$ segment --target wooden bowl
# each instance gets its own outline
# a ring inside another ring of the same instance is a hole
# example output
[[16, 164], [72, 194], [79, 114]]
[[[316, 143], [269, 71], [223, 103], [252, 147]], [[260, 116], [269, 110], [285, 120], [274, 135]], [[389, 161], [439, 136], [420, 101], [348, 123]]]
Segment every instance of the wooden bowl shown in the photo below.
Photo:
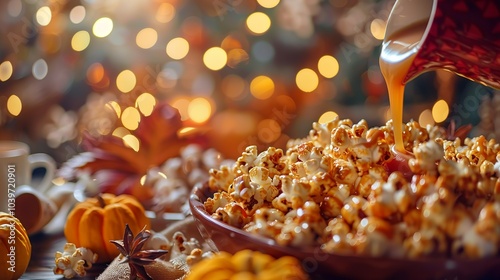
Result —
[[215, 249], [232, 253], [245, 249], [260, 251], [271, 255], [277, 258], [287, 255], [294, 256], [300, 260], [305, 271], [315, 279], [451, 279], [500, 279], [500, 258], [472, 259], [431, 258], [413, 259], [380, 258], [326, 253], [318, 247], [292, 247], [279, 245], [272, 239], [250, 233], [212, 218], [205, 209], [204, 203], [208, 198], [213, 196], [213, 192], [209, 189], [207, 184], [200, 184], [194, 188], [189, 201], [192, 213], [197, 222], [200, 233]]

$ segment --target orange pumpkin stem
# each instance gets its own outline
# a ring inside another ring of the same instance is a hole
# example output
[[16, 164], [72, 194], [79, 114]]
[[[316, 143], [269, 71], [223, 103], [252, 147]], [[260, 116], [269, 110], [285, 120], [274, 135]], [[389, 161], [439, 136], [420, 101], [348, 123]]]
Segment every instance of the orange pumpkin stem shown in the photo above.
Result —
[[98, 201], [101, 208], [103, 208], [107, 205], [106, 204], [104, 200], [100, 194], [99, 193], [96, 197]]

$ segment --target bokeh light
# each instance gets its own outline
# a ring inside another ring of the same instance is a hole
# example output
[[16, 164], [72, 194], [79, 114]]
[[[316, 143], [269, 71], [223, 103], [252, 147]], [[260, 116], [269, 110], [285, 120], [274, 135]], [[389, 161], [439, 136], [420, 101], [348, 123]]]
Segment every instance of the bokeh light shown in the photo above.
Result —
[[153, 47], [156, 43], [158, 39], [158, 34], [156, 30], [152, 28], [145, 28], [141, 30], [137, 33], [136, 39], [136, 43], [140, 48], [144, 49], [148, 49]]
[[271, 21], [269, 17], [265, 13], [259, 12], [255, 12], [251, 14], [247, 17], [246, 23], [247, 27], [252, 33], [257, 34], [261, 34], [265, 33], [269, 29], [271, 25]]
[[207, 121], [211, 115], [212, 113], [212, 108], [210, 103], [207, 99], [202, 97], [200, 97], [193, 99], [189, 104], [188, 108], [188, 112], [189, 118], [193, 121], [197, 123], [202, 123]]
[[183, 58], [188, 54], [189, 50], [189, 44], [187, 40], [181, 37], [177, 37], [169, 41], [166, 47], [166, 51], [167, 55], [173, 59], [179, 60]]
[[122, 116], [121, 114], [121, 121], [124, 127], [130, 130], [134, 130], [138, 128], [141, 119], [139, 111], [134, 107], [128, 107], [123, 110]]
[[70, 21], [75, 24], [81, 23], [85, 18], [86, 14], [86, 10], [84, 6], [80, 5], [79, 5], [72, 8], [69, 14]]
[[126, 93], [130, 92], [136, 85], [136, 77], [134, 73], [130, 70], [123, 70], [123, 71], [119, 73], [117, 77], [116, 82], [117, 87], [121, 92]]
[[154, 96], [152, 94], [145, 92], [138, 96], [136, 100], [136, 106], [139, 110], [144, 116], [150, 116], [156, 104], [156, 100]]
[[248, 53], [244, 50], [240, 48], [235, 48], [237, 49], [232, 49], [228, 52], [227, 65], [232, 68], [235, 68], [244, 63], [248, 62], [249, 58], [249, 57]]
[[436, 123], [440, 123], [446, 120], [449, 114], [449, 107], [446, 101], [444, 100], [439, 100], [433, 105], [432, 112], [432, 117], [433, 119]]
[[213, 48], [209, 48], [204, 54], [203, 57], [203, 61], [206, 67], [212, 70], [216, 71], [221, 69], [226, 65], [227, 61], [227, 56], [226, 51], [219, 47], [211, 47]]
[[263, 76], [258, 76], [253, 79], [250, 84], [250, 91], [253, 96], [258, 99], [263, 100], [270, 98], [273, 94], [275, 89], [274, 81], [270, 78], [262, 75]]
[[375, 19], [371, 22], [370, 27], [370, 31], [373, 37], [378, 40], [383, 40], [385, 35], [386, 23], [384, 20], [380, 19]]
[[37, 23], [42, 26], [47, 26], [50, 22], [52, 18], [52, 13], [49, 7], [47, 6], [43, 6], [37, 10], [36, 15], [35, 15]]
[[265, 8], [273, 8], [277, 6], [279, 4], [280, 0], [257, 0], [258, 4]]
[[161, 3], [156, 12], [156, 16], [155, 17], [158, 22], [163, 23], [167, 23], [171, 21], [174, 18], [175, 14], [175, 8], [172, 4], [168, 3]]
[[6, 81], [12, 76], [13, 72], [13, 67], [10, 61], [5, 61], [0, 64], [0, 81], [4, 82], [5, 81]]
[[106, 17], [102, 17], [95, 21], [95, 22], [92, 29], [94, 35], [99, 38], [103, 38], [107, 36], [112, 32], [113, 28], [113, 22], [110, 18]]
[[324, 55], [319, 59], [318, 64], [318, 70], [320, 74], [326, 78], [332, 78], [336, 76], [338, 74], [339, 70], [339, 64], [336, 58], [332, 56], [328, 55]]
[[320, 117], [318, 121], [320, 124], [324, 124], [328, 123], [332, 121], [339, 116], [338, 115], [336, 112], [330, 111], [326, 111], [328, 112], [323, 113]]
[[47, 62], [43, 59], [38, 59], [33, 65], [32, 69], [32, 73], [35, 78], [35, 79], [40, 80], [44, 79], [48, 73], [48, 67]]
[[422, 111], [420, 115], [418, 120], [419, 124], [421, 127], [425, 127], [428, 125], [434, 125], [435, 123], [433, 119], [432, 113], [430, 109], [425, 109], [427, 110]]
[[10, 0], [8, 4], [7, 5], [7, 10], [8, 14], [12, 17], [18, 17], [21, 13], [23, 8], [23, 4], [21, 0]]
[[21, 113], [22, 109], [22, 102], [20, 98], [16, 95], [11, 95], [7, 100], [7, 111], [13, 116], [17, 116]]
[[299, 71], [296, 76], [296, 83], [299, 89], [305, 92], [311, 92], [315, 90], [318, 86], [319, 84], [319, 80], [318, 76], [313, 70], [308, 68], [304, 68]]
[[131, 148], [136, 152], [138, 152], [140, 148], [140, 143], [139, 139], [135, 136], [131, 134], [128, 134], [122, 137], [123, 142], [126, 146]]
[[78, 51], [82, 51], [86, 49], [89, 46], [90, 42], [90, 35], [87, 31], [83, 30], [81, 30], [74, 34], [71, 41], [71, 45], [73, 50]]

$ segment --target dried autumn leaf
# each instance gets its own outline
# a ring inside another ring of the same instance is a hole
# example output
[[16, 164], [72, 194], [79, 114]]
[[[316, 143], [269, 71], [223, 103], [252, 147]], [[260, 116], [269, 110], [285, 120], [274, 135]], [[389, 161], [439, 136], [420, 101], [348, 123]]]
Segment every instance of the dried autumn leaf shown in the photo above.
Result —
[[170, 158], [178, 156], [182, 147], [199, 139], [191, 134], [189, 138], [179, 136], [178, 131], [184, 127], [178, 110], [165, 103], [159, 103], [150, 115], [142, 118], [137, 129], [131, 133], [139, 140], [139, 147], [137, 151], [126, 145], [122, 139], [116, 136], [106, 135], [96, 137], [84, 132], [81, 145], [84, 151], [67, 161], [60, 169], [60, 175], [67, 180], [71, 180], [77, 177], [79, 173], [89, 173], [96, 180], [101, 192], [107, 192], [117, 194], [127, 193], [136, 196], [144, 205], [152, 198], [153, 192], [151, 188], [144, 187], [140, 183], [141, 177], [145, 175], [150, 168], [160, 165]]

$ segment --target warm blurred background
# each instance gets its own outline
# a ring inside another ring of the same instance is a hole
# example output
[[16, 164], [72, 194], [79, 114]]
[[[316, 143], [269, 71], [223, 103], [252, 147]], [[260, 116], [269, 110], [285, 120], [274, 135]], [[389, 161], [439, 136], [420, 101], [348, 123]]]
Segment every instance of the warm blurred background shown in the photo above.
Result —
[[[283, 147], [288, 139], [306, 136], [314, 120], [326, 121], [337, 115], [357, 121], [364, 118], [373, 126], [382, 124], [389, 120], [387, 90], [378, 65], [378, 57], [385, 26], [393, 1], [362, 0], [358, 1], [338, 0], [197, 0], [193, 1], [173, 0], [110, 0], [106, 1], [92, 0], [69, 1], [7, 0], [0, 3], [0, 139], [13, 139], [27, 142], [35, 153], [41, 151], [51, 154], [59, 162], [63, 162], [80, 151], [79, 141], [84, 130], [93, 135], [128, 135], [137, 128], [141, 115], [149, 115], [157, 102], [166, 102], [179, 110], [185, 127], [194, 127], [204, 131], [210, 145], [229, 157], [237, 157], [246, 146], [253, 144], [262, 149], [268, 146]], [[473, 132], [500, 140], [500, 95], [490, 89], [468, 81], [448, 72], [432, 72], [419, 76], [408, 84], [405, 99], [405, 121], [418, 120], [422, 125], [435, 123], [445, 126], [452, 120], [458, 125], [474, 124]]]

